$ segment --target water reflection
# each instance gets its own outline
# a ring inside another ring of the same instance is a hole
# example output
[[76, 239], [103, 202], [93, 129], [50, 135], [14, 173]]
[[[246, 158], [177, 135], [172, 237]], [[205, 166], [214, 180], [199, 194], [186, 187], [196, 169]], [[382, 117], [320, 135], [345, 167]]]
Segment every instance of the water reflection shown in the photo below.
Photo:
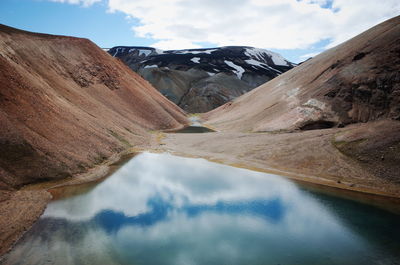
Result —
[[300, 189], [290, 181], [277, 176], [211, 163], [201, 159], [182, 158], [166, 154], [143, 153], [132, 159], [109, 178], [81, 194], [52, 202], [36, 225], [24, 237], [3, 262], [7, 264], [224, 264], [396, 264], [399, 260], [400, 220], [399, 216], [357, 203], [317, 194]]

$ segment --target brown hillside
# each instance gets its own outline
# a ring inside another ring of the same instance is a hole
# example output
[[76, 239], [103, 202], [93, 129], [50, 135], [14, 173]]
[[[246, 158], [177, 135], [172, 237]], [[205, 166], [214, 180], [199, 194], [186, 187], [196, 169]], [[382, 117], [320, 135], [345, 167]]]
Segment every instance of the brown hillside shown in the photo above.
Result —
[[147, 143], [149, 136], [148, 130], [177, 128], [188, 122], [179, 108], [165, 98], [155, 89], [121, 62], [113, 58], [87, 39], [31, 33], [0, 25], [0, 189], [13, 189], [25, 184], [53, 179], [64, 178], [89, 169], [114, 154], [130, 147]]
[[204, 115], [210, 125], [223, 130], [240, 131], [272, 131], [302, 129], [306, 130], [311, 129], [335, 127], [341, 127], [351, 123], [364, 122], [386, 118], [400, 119], [400, 17], [396, 17], [378, 25], [348, 41], [313, 58], [252, 91]]

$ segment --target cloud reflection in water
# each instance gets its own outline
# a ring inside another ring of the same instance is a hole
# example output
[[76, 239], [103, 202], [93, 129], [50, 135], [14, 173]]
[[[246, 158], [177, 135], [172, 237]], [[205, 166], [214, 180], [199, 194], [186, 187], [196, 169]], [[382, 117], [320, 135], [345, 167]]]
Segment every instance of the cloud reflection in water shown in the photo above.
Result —
[[9, 264], [40, 264], [45, 259], [57, 264], [75, 264], [79, 263], [100, 264], [359, 264], [365, 261], [371, 264], [379, 257], [370, 243], [344, 223], [330, 209], [286, 179], [273, 175], [211, 163], [202, 159], [185, 158], [164, 154], [143, 153], [135, 157], [111, 176], [86, 193], [52, 202], [40, 220], [7, 257]]

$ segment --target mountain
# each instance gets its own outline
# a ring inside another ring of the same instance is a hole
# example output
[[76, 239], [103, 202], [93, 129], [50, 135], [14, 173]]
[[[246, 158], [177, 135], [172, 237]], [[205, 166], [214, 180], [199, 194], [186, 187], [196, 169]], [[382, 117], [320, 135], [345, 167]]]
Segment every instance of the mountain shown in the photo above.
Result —
[[51, 180], [65, 179], [80, 173], [91, 172], [98, 175], [103, 175], [107, 172], [102, 163], [124, 151], [136, 147], [145, 146], [153, 140], [150, 130], [173, 129], [180, 128], [188, 123], [182, 110], [163, 96], [154, 88], [120, 61], [114, 58], [87, 39], [32, 33], [0, 25], [0, 195], [0, 255], [40, 215], [51, 196], [42, 189], [20, 189], [23, 185]]
[[323, 53], [235, 100], [205, 115], [209, 123], [216, 127], [226, 130], [236, 130], [260, 132], [265, 131], [294, 130], [299, 129], [304, 130], [345, 126], [349, 124], [389, 118], [400, 120], [400, 43], [399, 31], [400, 29], [399, 16], [367, 31], [344, 43]]
[[338, 46], [324, 52], [251, 91], [218, 108], [200, 116], [207, 125], [218, 132], [199, 135], [172, 135], [164, 139], [165, 148], [170, 152], [184, 153], [238, 166], [270, 172], [292, 178], [338, 188], [378, 194], [400, 198], [400, 16], [378, 25]]
[[175, 50], [162, 51], [154, 48], [146, 47], [136, 47], [116, 46], [107, 51], [113, 56], [119, 58], [135, 71], [147, 80], [165, 96], [185, 110], [191, 113], [197, 113], [209, 111], [239, 96], [272, 79], [295, 66], [278, 54], [267, 50], [241, 46], [231, 46], [218, 48]]
[[[325, 172], [331, 175], [352, 177], [358, 176], [356, 181], [362, 186], [372, 189], [391, 190], [391, 194], [400, 197], [400, 25], [400, 15], [378, 25], [338, 46], [330, 49], [244, 95], [202, 116], [211, 126], [224, 131], [269, 132], [278, 133], [335, 128], [325, 133], [317, 132], [309, 135], [317, 138], [305, 140], [299, 133], [292, 135], [292, 142], [300, 141], [303, 145], [297, 143], [296, 150], [290, 151], [292, 157], [280, 162], [288, 165], [290, 160], [297, 160], [293, 165], [298, 170], [312, 164], [315, 159], [315, 167], [326, 164]], [[279, 152], [290, 149], [295, 143], [280, 144], [276, 139], [274, 157], [286, 157]], [[348, 166], [348, 172], [343, 172], [345, 162]], [[293, 156], [298, 150], [302, 150], [302, 154]], [[340, 162], [334, 165], [335, 155]], [[312, 146], [320, 146], [320, 150], [314, 150]], [[350, 173], [359, 167], [358, 173]], [[322, 141], [324, 133], [329, 135]], [[342, 164], [341, 168], [332, 169]]]
[[34, 182], [67, 177], [90, 168], [116, 153], [129, 147], [145, 143], [150, 137], [148, 130], [175, 128], [181, 127], [187, 122], [183, 112], [144, 80], [118, 60], [110, 56], [87, 39], [31, 33], [0, 25], [0, 81], [1, 85], [0, 96], [0, 118], [1, 124], [0, 133], [0, 187], [15, 187]]

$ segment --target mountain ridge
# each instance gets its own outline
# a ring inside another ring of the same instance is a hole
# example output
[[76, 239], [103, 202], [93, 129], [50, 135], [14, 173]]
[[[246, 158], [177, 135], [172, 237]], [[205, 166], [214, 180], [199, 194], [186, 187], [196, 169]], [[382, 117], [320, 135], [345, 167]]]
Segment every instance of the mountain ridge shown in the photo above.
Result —
[[278, 54], [267, 50], [245, 46], [229, 46], [213, 48], [173, 50], [162, 51], [151, 47], [129, 46], [117, 46], [107, 50], [111, 55], [121, 59], [133, 70], [137, 72], [156, 87], [162, 94], [185, 110], [192, 113], [206, 112], [227, 102], [274, 78], [297, 65], [288, 61]]
[[399, 87], [400, 75], [398, 71], [400, 64], [398, 44], [399, 40], [399, 23], [400, 17], [396, 17], [378, 25], [346, 42], [320, 54], [288, 72], [261, 86], [227, 104], [204, 115], [211, 125], [227, 130], [240, 128], [244, 130], [259, 131], [290, 130], [301, 129], [305, 126], [320, 122], [326, 122], [328, 127], [344, 126], [353, 123], [370, 121], [388, 117], [396, 119], [400, 119], [400, 107]]

